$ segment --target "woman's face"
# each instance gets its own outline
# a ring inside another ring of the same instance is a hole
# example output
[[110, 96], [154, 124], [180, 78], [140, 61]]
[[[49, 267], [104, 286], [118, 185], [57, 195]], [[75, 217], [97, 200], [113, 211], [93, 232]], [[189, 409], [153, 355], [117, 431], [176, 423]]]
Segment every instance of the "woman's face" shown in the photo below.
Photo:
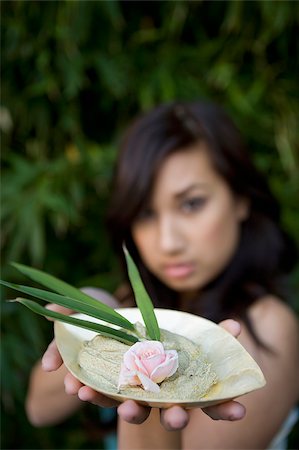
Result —
[[166, 285], [182, 294], [191, 295], [216, 277], [226, 267], [233, 255], [238, 244], [240, 228], [240, 222], [247, 216], [248, 208], [246, 200], [234, 196], [226, 182], [214, 169], [209, 158], [207, 148], [203, 142], [178, 151], [167, 158], [158, 172], [154, 185], [150, 202], [135, 221], [132, 228], [132, 236], [141, 258], [150, 271]]

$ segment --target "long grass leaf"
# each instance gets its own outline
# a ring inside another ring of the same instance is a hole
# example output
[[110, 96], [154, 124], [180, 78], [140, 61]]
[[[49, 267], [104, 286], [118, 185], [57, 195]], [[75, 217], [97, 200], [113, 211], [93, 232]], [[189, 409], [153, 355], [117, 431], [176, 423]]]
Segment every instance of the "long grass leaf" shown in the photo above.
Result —
[[138, 338], [125, 332], [96, 323], [61, 314], [47, 309], [43, 307], [34, 301], [22, 298], [17, 298], [15, 301], [19, 302], [36, 313], [41, 315], [45, 317], [50, 317], [56, 320], [60, 321], [96, 332], [104, 336], [121, 341], [122, 342], [129, 345], [138, 341]]
[[152, 302], [144, 286], [142, 281], [138, 270], [134, 262], [126, 248], [124, 246], [124, 251], [126, 259], [128, 269], [128, 273], [131, 284], [135, 295], [135, 299], [138, 307], [141, 313], [146, 327], [147, 333], [150, 338], [154, 340], [160, 340], [160, 331]]
[[58, 293], [75, 299], [80, 300], [96, 308], [111, 314], [127, 323], [126, 328], [132, 329], [132, 324], [125, 318], [121, 314], [117, 313], [114, 309], [88, 295], [71, 285], [55, 277], [40, 270], [18, 263], [11, 263], [15, 268], [25, 275], [31, 279], [52, 290]]
[[134, 331], [134, 325], [129, 322], [130, 326], [128, 326], [128, 321], [122, 318], [116, 317], [108, 312], [102, 310], [94, 307], [80, 300], [75, 299], [65, 296], [40, 289], [16, 284], [7, 282], [0, 280], [0, 284], [4, 285], [10, 288], [43, 300], [49, 302], [60, 305], [73, 310], [102, 320], [111, 324], [114, 324], [126, 329]]

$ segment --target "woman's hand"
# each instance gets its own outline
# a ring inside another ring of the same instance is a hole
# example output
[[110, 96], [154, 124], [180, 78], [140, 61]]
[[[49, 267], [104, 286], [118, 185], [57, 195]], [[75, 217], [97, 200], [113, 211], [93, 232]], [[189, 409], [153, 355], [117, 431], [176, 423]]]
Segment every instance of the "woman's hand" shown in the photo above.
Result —
[[[63, 361], [59, 352], [56, 345], [55, 340], [53, 340], [49, 345], [46, 351], [43, 356], [42, 361], [42, 366], [45, 371], [49, 372], [57, 370], [63, 363]], [[46, 308], [52, 311], [67, 315], [71, 315], [74, 311], [65, 307], [54, 304], [46, 304]], [[48, 317], [46, 318], [50, 321], [54, 321], [52, 318]]]
[[[101, 407], [113, 407], [118, 406], [118, 414], [123, 420], [132, 424], [140, 424], [146, 420], [150, 413], [151, 408], [143, 406], [131, 400], [126, 401], [120, 404], [116, 401], [107, 397], [84, 385], [71, 374], [69, 372], [64, 379], [66, 393], [73, 395], [78, 395], [79, 399], [83, 401], [87, 401]], [[218, 405], [212, 406], [204, 408], [203, 411], [214, 420], [227, 420], [232, 421], [242, 419], [245, 415], [245, 407], [237, 401], [229, 401]], [[169, 431], [182, 429], [189, 423], [189, 415], [188, 411], [178, 406], [174, 406], [167, 409], [161, 410], [161, 424]], [[46, 351], [42, 359], [42, 365], [45, 371], [52, 371], [56, 370], [61, 366], [63, 362], [56, 345], [55, 341], [53, 340]], [[238, 322], [229, 319], [224, 321], [219, 324], [235, 337], [240, 334], [241, 328]], [[54, 305], [50, 305], [49, 308], [57, 310], [61, 311], [61, 307]]]

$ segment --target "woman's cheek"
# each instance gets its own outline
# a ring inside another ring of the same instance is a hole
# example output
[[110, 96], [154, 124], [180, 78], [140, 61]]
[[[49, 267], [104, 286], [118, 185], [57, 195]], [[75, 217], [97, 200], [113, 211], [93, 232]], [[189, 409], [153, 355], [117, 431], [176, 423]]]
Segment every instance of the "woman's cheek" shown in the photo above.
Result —
[[156, 237], [152, 229], [147, 228], [143, 229], [141, 228], [133, 230], [132, 234], [133, 240], [135, 244], [139, 254], [145, 265], [152, 270], [155, 266], [156, 244]]
[[212, 257], [213, 261], [215, 258], [222, 261], [229, 259], [234, 252], [236, 248], [239, 237], [239, 224], [234, 219], [233, 214], [220, 214], [219, 210], [212, 213], [199, 225], [197, 229], [201, 231], [197, 233], [198, 239], [198, 248], [203, 250], [205, 260], [209, 261]]

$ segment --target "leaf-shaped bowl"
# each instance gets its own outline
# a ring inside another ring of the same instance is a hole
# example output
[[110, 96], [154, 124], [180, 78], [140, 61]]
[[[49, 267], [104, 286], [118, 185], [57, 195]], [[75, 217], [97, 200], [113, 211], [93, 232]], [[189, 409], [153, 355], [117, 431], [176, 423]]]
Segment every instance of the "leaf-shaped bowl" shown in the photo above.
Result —
[[[204, 407], [226, 401], [240, 396], [265, 386], [265, 380], [261, 369], [240, 343], [224, 329], [207, 319], [187, 313], [174, 310], [160, 309], [154, 309], [160, 328], [183, 336], [191, 340], [200, 346], [206, 359], [210, 364], [217, 377], [217, 383], [213, 385], [205, 396], [185, 401], [165, 398], [153, 399], [150, 392], [140, 398], [136, 395], [124, 395], [116, 391], [107, 390], [101, 380], [92, 376], [78, 365], [78, 356], [84, 342], [93, 339], [97, 333], [61, 322], [55, 322], [55, 336], [58, 348], [66, 366], [73, 375], [83, 383], [108, 396], [121, 402], [128, 399], [132, 399], [153, 407], [166, 408], [174, 404], [188, 408], [195, 407]], [[122, 308], [117, 311], [133, 323], [139, 322], [143, 323], [139, 308]], [[77, 313], [75, 316], [100, 323], [100, 321]]]

